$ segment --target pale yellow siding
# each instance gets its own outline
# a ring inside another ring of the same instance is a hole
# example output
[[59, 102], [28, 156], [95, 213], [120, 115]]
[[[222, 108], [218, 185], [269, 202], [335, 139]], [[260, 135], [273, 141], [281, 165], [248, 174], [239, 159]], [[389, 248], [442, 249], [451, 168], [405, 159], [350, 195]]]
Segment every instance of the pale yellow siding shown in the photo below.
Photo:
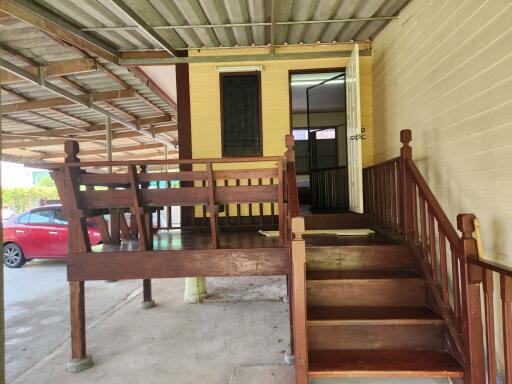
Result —
[[453, 223], [457, 213], [473, 212], [480, 218], [487, 257], [512, 266], [512, 2], [505, 0], [482, 1], [478, 0], [413, 0], [401, 13], [399, 20], [394, 20], [378, 36], [374, 44], [373, 87], [375, 128], [374, 133], [374, 155], [377, 162], [396, 156], [399, 150], [399, 130], [407, 128], [412, 129], [414, 158]]
[[[284, 141], [284, 136], [290, 132], [289, 97], [288, 70], [332, 68], [345, 67], [349, 58], [327, 58], [323, 59], [288, 60], [253, 62], [238, 62], [190, 64], [190, 86], [192, 137], [192, 152], [194, 158], [209, 157], [221, 157], [221, 134], [219, 74], [215, 70], [215, 66], [259, 65], [263, 65], [264, 69], [261, 74], [262, 106], [263, 154], [267, 156], [283, 154], [285, 150]], [[367, 129], [368, 140], [363, 143], [364, 164], [371, 164], [373, 159], [372, 130], [373, 121], [371, 96], [372, 90], [371, 72], [372, 57], [361, 57], [362, 84], [361, 85], [363, 126]], [[266, 52], [259, 49], [238, 49], [234, 50], [215, 51], [215, 55], [228, 55]], [[318, 47], [305, 47], [299, 48], [281, 49], [280, 52], [318, 51]], [[201, 55], [209, 53], [192, 52], [191, 55]], [[326, 47], [325, 50], [333, 48]]]

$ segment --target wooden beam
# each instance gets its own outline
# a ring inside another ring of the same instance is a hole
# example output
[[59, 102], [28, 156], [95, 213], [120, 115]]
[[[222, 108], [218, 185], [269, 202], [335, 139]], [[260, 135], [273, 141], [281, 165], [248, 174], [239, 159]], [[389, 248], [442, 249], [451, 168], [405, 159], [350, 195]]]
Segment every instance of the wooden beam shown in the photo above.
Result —
[[71, 254], [68, 258], [68, 280], [92, 280], [160, 278], [206, 276], [288, 275], [290, 266], [288, 248], [253, 248], [251, 249], [220, 249], [169, 251], [145, 251], [115, 252]]
[[101, 40], [77, 28], [73, 25], [65, 21], [58, 15], [30, 0], [0, 0], [0, 11], [11, 15], [30, 24], [48, 34], [54, 36], [95, 55], [113, 63], [118, 63], [118, 52], [116, 48]]
[[[132, 146], [112, 147], [112, 153], [127, 152], [133, 152], [154, 149], [163, 148], [163, 144], [157, 143], [148, 143], [147, 144], [143, 144]], [[105, 149], [96, 149], [92, 150], [80, 150], [80, 156], [101, 155], [105, 155], [106, 153]], [[55, 159], [57, 158], [61, 158], [65, 156], [64, 152], [60, 153], [49, 153], [44, 156], [45, 160]]]
[[[37, 139], [27, 141], [5, 142], [3, 145], [3, 149], [32, 148], [62, 145], [67, 141], [71, 139], [78, 139], [73, 137], [66, 137], [64, 136], [60, 139], [45, 140]], [[142, 133], [135, 131], [125, 131], [123, 132], [113, 132], [113, 139], [132, 138], [142, 136]], [[93, 141], [106, 141], [106, 134], [96, 134], [98, 135], [80, 136], [77, 138], [79, 139]], [[155, 134], [169, 132], [177, 130], [176, 126], [167, 126], [165, 127], [160, 127], [154, 128]], [[28, 137], [21, 134], [15, 134], [19, 137]], [[46, 136], [53, 138], [57, 136]]]
[[[140, 127], [158, 125], [160, 126], [152, 129], [157, 133], [166, 132], [176, 130], [176, 124], [170, 116], [159, 116], [155, 117], [143, 118], [138, 120]], [[48, 130], [48, 132], [38, 132], [40, 131], [31, 132], [17, 133], [16, 135], [20, 137], [53, 137], [58, 136], [63, 138], [69, 135], [76, 135], [76, 131], [64, 128], [56, 128], [50, 129], [43, 127], [35, 126], [36, 129], [41, 129]], [[104, 131], [107, 126], [103, 123], [99, 124], [96, 124], [83, 127], [85, 131], [89, 132]], [[112, 123], [112, 129], [121, 129], [126, 127], [123, 124], [119, 123]], [[171, 128], [167, 130], [161, 130], [162, 125]], [[34, 124], [26, 123], [27, 127]], [[3, 132], [4, 135], [7, 132]]]
[[[50, 78], [59, 76], [79, 73], [93, 71], [97, 70], [96, 62], [92, 59], [75, 59], [73, 60], [53, 63], [47, 65], [39, 66], [44, 73], [46, 77]], [[8, 84], [27, 80], [22, 77], [2, 69], [0, 69], [0, 78], [2, 84]], [[31, 65], [23, 68], [33, 76], [38, 76], [39, 67]]]
[[[2, 110], [2, 114], [45, 109], [76, 104], [74, 102], [64, 97], [56, 97], [56, 98], [28, 101], [28, 102], [8, 104], [3, 106]], [[91, 93], [89, 94], [93, 102], [105, 101], [137, 97], [135, 89], [122, 89], [124, 90], [119, 90], [99, 92]]]
[[47, 81], [44, 76], [34, 76], [28, 71], [13, 64], [0, 57], [0, 65], [10, 72], [20, 76], [29, 81], [73, 101], [78, 104], [88, 108], [104, 116], [108, 116], [129, 128], [139, 132], [144, 135], [164, 144], [174, 146], [167, 139], [158, 137], [147, 131], [141, 129], [138, 121], [133, 122], [120, 117], [111, 112], [104, 109], [87, 100], [80, 96], [78, 96]]
[[[293, 60], [328, 58], [334, 58], [349, 57], [352, 51], [328, 50], [326, 51], [292, 52], [280, 53], [278, 52], [272, 55], [266, 54], [259, 54], [221, 55], [213, 55], [178, 57], [161, 57], [161, 54], [154, 54], [148, 51], [134, 55], [133, 53], [123, 52], [119, 61], [119, 65], [128, 66], [163, 65], [169, 65], [185, 63], [212, 63], [233, 62], [256, 61]], [[372, 50], [360, 50], [360, 56], [372, 56]], [[131, 56], [140, 56], [137, 58], [126, 58]]]
[[148, 88], [173, 109], [177, 109], [177, 105], [175, 101], [170, 98], [164, 91], [145, 74], [144, 71], [139, 68], [135, 67], [130, 67], [129, 69], [131, 73], [141, 80]]

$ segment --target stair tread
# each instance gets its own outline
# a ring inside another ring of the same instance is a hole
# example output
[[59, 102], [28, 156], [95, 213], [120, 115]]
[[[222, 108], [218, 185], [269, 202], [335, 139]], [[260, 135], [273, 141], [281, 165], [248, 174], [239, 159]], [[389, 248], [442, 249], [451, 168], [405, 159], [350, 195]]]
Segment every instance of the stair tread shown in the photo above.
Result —
[[306, 280], [362, 280], [385, 279], [419, 278], [422, 278], [418, 273], [411, 271], [390, 271], [368, 270], [308, 270], [306, 273]]
[[459, 363], [448, 353], [443, 351], [388, 350], [315, 350], [309, 352], [309, 377], [334, 377], [353, 376], [368, 377], [372, 376], [387, 377], [407, 376], [428, 377], [463, 377], [463, 370]]
[[430, 320], [434, 322], [442, 321], [438, 315], [427, 307], [413, 307], [409, 306], [399, 307], [361, 307], [319, 306], [309, 306], [307, 312], [308, 321], [323, 321], [346, 320]]

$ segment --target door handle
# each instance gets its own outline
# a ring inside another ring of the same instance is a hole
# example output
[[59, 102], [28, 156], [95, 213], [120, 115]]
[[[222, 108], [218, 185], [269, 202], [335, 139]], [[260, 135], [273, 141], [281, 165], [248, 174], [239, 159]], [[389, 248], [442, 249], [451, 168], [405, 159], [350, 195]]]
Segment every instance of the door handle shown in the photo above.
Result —
[[23, 230], [17, 230], [14, 232], [19, 233], [25, 233], [25, 231]]
[[56, 231], [49, 231], [49, 234], [52, 235], [56, 235], [59, 233]]

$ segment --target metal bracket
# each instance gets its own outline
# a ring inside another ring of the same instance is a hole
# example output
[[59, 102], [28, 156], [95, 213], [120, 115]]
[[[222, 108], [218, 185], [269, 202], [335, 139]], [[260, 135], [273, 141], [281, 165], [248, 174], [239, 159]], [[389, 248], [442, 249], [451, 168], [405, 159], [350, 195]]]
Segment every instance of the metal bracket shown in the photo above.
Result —
[[40, 86], [44, 86], [45, 82], [45, 66], [38, 66], [37, 69], [37, 81]]

